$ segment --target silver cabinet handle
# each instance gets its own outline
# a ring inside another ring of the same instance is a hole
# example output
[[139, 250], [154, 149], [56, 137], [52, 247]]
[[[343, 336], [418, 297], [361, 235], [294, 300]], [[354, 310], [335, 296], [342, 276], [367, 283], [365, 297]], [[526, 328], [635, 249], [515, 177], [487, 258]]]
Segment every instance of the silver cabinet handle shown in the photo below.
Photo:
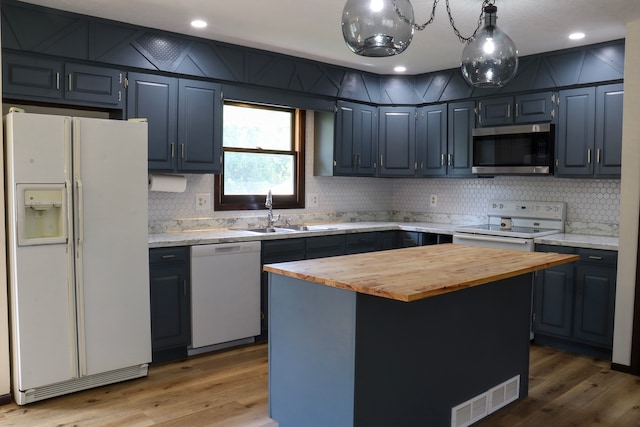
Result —
[[452, 164], [452, 154], [448, 154], [448, 166], [451, 166]]
[[383, 155], [380, 155], [380, 167], [383, 167]]
[[171, 158], [174, 158], [175, 154], [174, 149], [174, 143], [171, 143], [170, 146]]
[[587, 157], [587, 163], [590, 164], [591, 164], [591, 160], [592, 150], [590, 149], [588, 149], [587, 155], [588, 159]]
[[181, 144], [181, 158], [184, 159], [185, 157], [185, 144], [183, 144], [185, 143]]
[[517, 102], [515, 105], [515, 116], [516, 118], [519, 117], [520, 113], [519, 115], [519, 105]]
[[162, 258], [164, 259], [168, 259], [175, 258], [175, 255], [174, 254], [171, 254], [167, 255], [163, 255]]
[[60, 88], [60, 73], [56, 72], [56, 90], [59, 90]]
[[511, 104], [508, 104], [507, 107], [507, 117], [510, 118], [511, 116]]
[[601, 260], [604, 259], [600, 256], [589, 256], [589, 259], [596, 260]]
[[445, 154], [441, 154], [441, 166], [444, 166], [445, 164]]
[[596, 152], [596, 161], [597, 163], [601, 163], [601, 150], [599, 147]]
[[69, 91], [73, 91], [72, 82], [72, 74], [69, 74], [68, 77], [68, 89]]

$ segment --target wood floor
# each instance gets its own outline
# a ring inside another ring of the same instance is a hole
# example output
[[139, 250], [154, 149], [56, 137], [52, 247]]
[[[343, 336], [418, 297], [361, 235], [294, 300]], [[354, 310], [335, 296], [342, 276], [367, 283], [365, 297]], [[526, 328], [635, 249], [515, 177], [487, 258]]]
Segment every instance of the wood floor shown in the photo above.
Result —
[[[148, 377], [77, 393], [20, 407], [14, 404], [0, 405], [0, 426], [93, 426], [191, 426], [266, 427], [272, 425], [267, 415], [267, 348], [264, 343], [187, 359], [181, 362], [152, 366]], [[497, 412], [477, 425], [484, 427], [640, 427], [640, 378], [608, 369], [609, 363], [533, 345], [531, 352], [531, 363], [529, 397]], [[434, 427], [425, 422], [421, 427]]]

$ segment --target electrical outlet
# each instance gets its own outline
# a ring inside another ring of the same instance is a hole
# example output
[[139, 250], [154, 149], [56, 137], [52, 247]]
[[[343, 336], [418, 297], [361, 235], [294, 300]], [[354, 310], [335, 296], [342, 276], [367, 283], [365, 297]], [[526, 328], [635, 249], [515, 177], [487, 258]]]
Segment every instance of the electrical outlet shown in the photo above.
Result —
[[210, 193], [202, 193], [200, 194], [196, 194], [195, 197], [195, 209], [198, 210], [207, 210], [211, 209], [211, 197]]
[[315, 208], [318, 207], [318, 194], [316, 193], [308, 193], [307, 196], [307, 207], [311, 208]]
[[437, 206], [437, 195], [433, 194], [430, 197], [430, 206], [433, 207]]

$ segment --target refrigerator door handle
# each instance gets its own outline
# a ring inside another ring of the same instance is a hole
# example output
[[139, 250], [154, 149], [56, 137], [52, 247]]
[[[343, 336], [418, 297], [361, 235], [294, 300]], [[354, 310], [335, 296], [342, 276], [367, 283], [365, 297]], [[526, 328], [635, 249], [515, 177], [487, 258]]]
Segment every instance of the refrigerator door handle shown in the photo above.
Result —
[[71, 236], [73, 228], [73, 212], [71, 208], [72, 192], [73, 188], [71, 182], [67, 179], [65, 182], [65, 188], [66, 192], [67, 200], [65, 208], [66, 212], [67, 232], [66, 234], [67, 250], [69, 253], [69, 249], [72, 247], [72, 240]]
[[84, 223], [83, 200], [83, 187], [81, 179], [77, 178], [76, 177], [77, 199], [77, 205], [76, 210], [78, 215], [77, 220], [78, 218], [77, 247], [78, 251], [84, 242]]

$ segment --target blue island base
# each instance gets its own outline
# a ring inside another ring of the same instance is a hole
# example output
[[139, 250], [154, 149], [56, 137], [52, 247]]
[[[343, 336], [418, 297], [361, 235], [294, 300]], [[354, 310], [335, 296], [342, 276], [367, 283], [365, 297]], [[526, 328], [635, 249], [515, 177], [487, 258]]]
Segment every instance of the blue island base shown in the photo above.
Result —
[[532, 276], [528, 274], [407, 303], [331, 287], [270, 273], [269, 278], [269, 416], [283, 427], [442, 427], [470, 425], [508, 402], [526, 397], [528, 388], [530, 316]]

